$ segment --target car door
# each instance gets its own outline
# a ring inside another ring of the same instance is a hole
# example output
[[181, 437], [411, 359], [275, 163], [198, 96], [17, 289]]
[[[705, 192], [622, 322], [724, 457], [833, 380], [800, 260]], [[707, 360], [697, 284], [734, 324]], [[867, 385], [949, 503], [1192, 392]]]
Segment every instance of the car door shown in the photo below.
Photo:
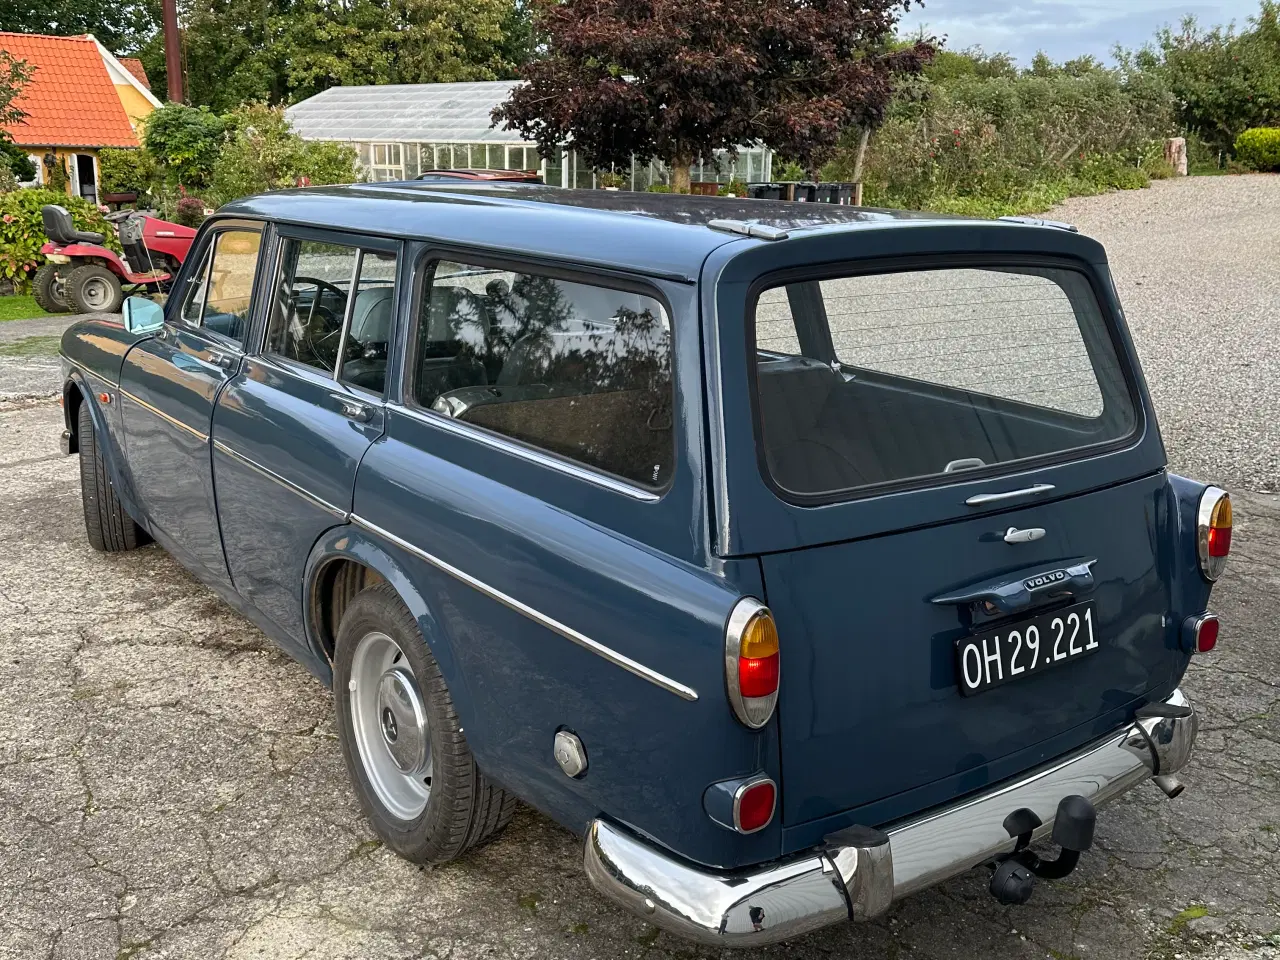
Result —
[[367, 448], [384, 430], [383, 398], [388, 350], [394, 327], [399, 242], [282, 227], [276, 246], [263, 336], [219, 397], [213, 420], [213, 470], [227, 562], [237, 591], [297, 642], [304, 644], [302, 597], [303, 566], [311, 547], [323, 531], [346, 520], [351, 507], [356, 470]]
[[239, 368], [262, 247], [262, 225], [245, 221], [226, 221], [207, 231], [195, 255], [197, 265], [170, 301], [165, 324], [153, 337], [140, 341], [126, 354], [121, 371], [122, 414], [127, 460], [136, 492], [153, 534], [163, 545], [208, 578], [225, 585], [229, 583], [215, 509], [209, 438], [214, 403], [226, 382]]

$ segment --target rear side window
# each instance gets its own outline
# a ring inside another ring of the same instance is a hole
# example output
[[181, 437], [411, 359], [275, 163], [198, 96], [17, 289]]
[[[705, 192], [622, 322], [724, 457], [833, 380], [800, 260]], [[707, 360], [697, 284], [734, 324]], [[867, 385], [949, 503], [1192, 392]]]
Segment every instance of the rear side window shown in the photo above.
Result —
[[642, 293], [538, 274], [450, 261], [430, 262], [419, 305], [413, 394], [417, 405], [651, 488], [665, 487], [671, 475], [673, 460], [671, 322], [659, 301]]
[[755, 304], [754, 323], [759, 430], [764, 463], [777, 487], [805, 497], [828, 497], [856, 488], [989, 468], [1016, 461], [1057, 456], [1127, 438], [1137, 423], [1130, 392], [1096, 297], [1085, 275], [1071, 270], [1043, 267], [982, 267], [848, 275], [791, 282], [763, 290]]

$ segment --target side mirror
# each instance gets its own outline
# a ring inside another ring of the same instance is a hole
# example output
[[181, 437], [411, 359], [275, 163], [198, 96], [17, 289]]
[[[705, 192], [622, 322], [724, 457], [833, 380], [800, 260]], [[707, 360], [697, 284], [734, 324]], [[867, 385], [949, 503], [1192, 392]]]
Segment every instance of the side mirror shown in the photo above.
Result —
[[164, 322], [164, 310], [160, 305], [146, 298], [137, 296], [131, 296], [125, 300], [122, 308], [123, 322], [125, 328], [129, 333], [139, 334], [149, 332], [162, 326]]

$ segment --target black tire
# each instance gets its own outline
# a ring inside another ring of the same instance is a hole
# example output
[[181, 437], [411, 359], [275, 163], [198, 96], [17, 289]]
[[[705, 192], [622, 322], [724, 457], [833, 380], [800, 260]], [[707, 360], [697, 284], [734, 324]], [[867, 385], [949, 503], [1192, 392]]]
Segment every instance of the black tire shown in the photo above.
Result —
[[77, 313], [114, 313], [120, 311], [124, 297], [119, 278], [105, 267], [95, 264], [87, 264], [75, 268], [66, 278], [65, 288], [67, 301]]
[[65, 296], [65, 284], [59, 273], [61, 265], [47, 262], [37, 269], [33, 282], [32, 293], [37, 305], [49, 313], [62, 313], [69, 312], [71, 308]]
[[[436, 660], [422, 638], [415, 620], [389, 583], [382, 582], [361, 591], [348, 605], [338, 630], [334, 666], [334, 694], [339, 736], [346, 763], [360, 802], [376, 834], [395, 852], [411, 862], [437, 864], [450, 861], [493, 836], [509, 823], [516, 810], [517, 799], [488, 780], [475, 763]], [[353, 725], [352, 661], [358, 644], [370, 633], [386, 634], [400, 648], [418, 686], [428, 726], [432, 757], [430, 787], [424, 810], [412, 820], [401, 819], [382, 802], [372, 784], [361, 755]]]
[[94, 549], [104, 552], [117, 552], [133, 549], [148, 542], [149, 537], [124, 510], [111, 485], [99, 447], [87, 399], [79, 407], [77, 434], [85, 526], [89, 542]]

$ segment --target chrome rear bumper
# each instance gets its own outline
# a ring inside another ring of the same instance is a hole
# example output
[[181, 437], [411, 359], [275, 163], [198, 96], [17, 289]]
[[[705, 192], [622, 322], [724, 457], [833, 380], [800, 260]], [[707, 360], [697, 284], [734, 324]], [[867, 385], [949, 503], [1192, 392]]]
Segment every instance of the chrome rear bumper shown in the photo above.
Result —
[[[891, 902], [1012, 851], [1014, 844], [1002, 824], [1014, 809], [1029, 808], [1043, 821], [1034, 837], [1050, 835], [1060, 799], [1071, 794], [1083, 796], [1097, 807], [1153, 775], [1169, 776], [1187, 763], [1198, 728], [1194, 710], [1187, 716], [1149, 716], [1131, 727], [989, 791], [881, 831], [856, 826], [832, 835], [822, 848], [743, 871], [719, 872], [685, 863], [623, 829], [602, 820], [592, 821], [586, 838], [584, 862], [589, 881], [601, 893], [654, 925], [703, 944], [747, 947], [779, 941], [841, 921], [869, 919], [887, 910]], [[1165, 706], [1189, 707], [1180, 690], [1176, 691]]]

